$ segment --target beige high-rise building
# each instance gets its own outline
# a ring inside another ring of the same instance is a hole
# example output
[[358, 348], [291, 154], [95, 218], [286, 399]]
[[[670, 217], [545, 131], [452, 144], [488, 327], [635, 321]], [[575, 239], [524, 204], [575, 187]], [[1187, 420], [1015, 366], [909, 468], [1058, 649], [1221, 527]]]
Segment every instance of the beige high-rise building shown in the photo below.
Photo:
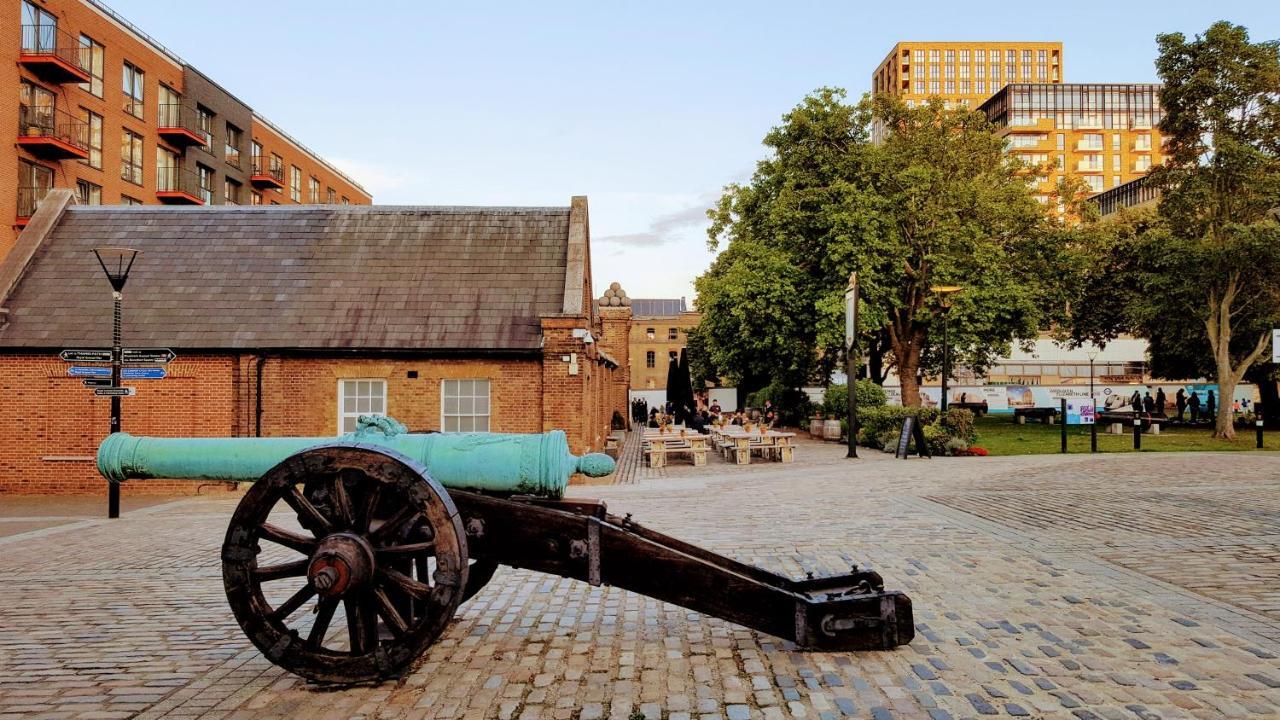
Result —
[[950, 106], [963, 106], [975, 108], [1009, 83], [1061, 83], [1063, 77], [1062, 42], [898, 42], [872, 74], [873, 93], [898, 96], [911, 105], [922, 103], [931, 97], [939, 97]]

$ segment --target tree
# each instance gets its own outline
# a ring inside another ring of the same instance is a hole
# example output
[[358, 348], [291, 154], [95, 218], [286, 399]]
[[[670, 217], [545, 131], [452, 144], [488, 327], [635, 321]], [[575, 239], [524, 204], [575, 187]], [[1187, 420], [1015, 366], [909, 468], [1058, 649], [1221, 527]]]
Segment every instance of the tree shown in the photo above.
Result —
[[1267, 349], [1270, 328], [1280, 317], [1280, 298], [1276, 280], [1280, 265], [1280, 231], [1273, 212], [1280, 203], [1280, 42], [1251, 43], [1246, 28], [1220, 21], [1190, 42], [1182, 33], [1159, 34], [1157, 69], [1163, 82], [1161, 131], [1167, 139], [1166, 161], [1150, 175], [1164, 191], [1158, 208], [1164, 223], [1144, 247], [1148, 298], [1138, 318], [1152, 342], [1152, 362], [1184, 363], [1196, 345], [1207, 346], [1210, 372], [1217, 380], [1220, 396], [1214, 436], [1235, 438], [1231, 401], [1236, 386]]
[[[715, 250], [726, 238], [729, 246], [697, 284], [709, 348], [722, 373], [762, 384], [779, 376], [793, 382], [828, 376], [844, 356], [844, 291], [849, 272], [858, 271], [862, 302], [862, 348], [872, 350], [872, 374], [882, 380], [887, 365], [896, 366], [906, 404], [919, 405], [918, 373], [938, 371], [942, 355], [934, 340], [941, 323], [931, 285], [953, 283], [966, 287], [950, 315], [953, 358], [980, 370], [1009, 349], [1011, 341], [1033, 337], [1046, 315], [1042, 300], [1053, 283], [1051, 257], [1056, 249], [1043, 208], [1033, 199], [1024, 176], [1028, 169], [1005, 156], [1003, 145], [982, 113], [944, 108], [940, 103], [912, 109], [888, 99], [846, 104], [841, 90], [821, 89], [805, 98], [764, 140], [772, 155], [759, 163], [750, 183], [728, 186], [711, 216], [710, 245]], [[882, 144], [871, 143], [867, 130], [874, 116], [892, 131]], [[757, 292], [771, 299], [762, 303], [752, 296]]]

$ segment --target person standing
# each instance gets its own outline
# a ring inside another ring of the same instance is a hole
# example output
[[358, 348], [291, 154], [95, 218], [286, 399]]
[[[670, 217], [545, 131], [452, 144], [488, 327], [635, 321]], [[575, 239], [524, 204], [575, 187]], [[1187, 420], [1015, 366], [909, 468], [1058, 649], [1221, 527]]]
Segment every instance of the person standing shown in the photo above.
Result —
[[1193, 391], [1188, 401], [1188, 406], [1190, 418], [1190, 422], [1194, 424], [1198, 422], [1201, 402], [1197, 392]]
[[1155, 408], [1155, 402], [1148, 390], [1143, 399], [1143, 407], [1146, 414], [1150, 415], [1154, 414]]
[[1139, 391], [1136, 389], [1129, 399], [1129, 404], [1133, 412], [1142, 412], [1142, 398]]
[[1209, 390], [1207, 394], [1207, 399], [1205, 405], [1205, 417], [1212, 422], [1216, 417], [1217, 404], [1214, 390]]
[[1157, 393], [1155, 399], [1155, 408], [1157, 413], [1161, 415], [1165, 415], [1167, 406], [1167, 397], [1162, 387], [1157, 389]]
[[1177, 411], [1177, 418], [1180, 423], [1184, 420], [1184, 414], [1187, 404], [1187, 400], [1184, 388], [1179, 388], [1175, 398], [1175, 403]]

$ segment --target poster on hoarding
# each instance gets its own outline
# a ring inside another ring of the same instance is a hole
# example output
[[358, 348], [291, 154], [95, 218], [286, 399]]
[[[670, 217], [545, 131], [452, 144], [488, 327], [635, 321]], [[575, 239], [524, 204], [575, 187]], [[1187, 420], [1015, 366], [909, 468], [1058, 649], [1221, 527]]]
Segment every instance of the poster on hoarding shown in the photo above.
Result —
[[1066, 402], [1067, 408], [1066, 425], [1090, 425], [1095, 424], [1096, 414], [1096, 406], [1093, 398], [1068, 398]]

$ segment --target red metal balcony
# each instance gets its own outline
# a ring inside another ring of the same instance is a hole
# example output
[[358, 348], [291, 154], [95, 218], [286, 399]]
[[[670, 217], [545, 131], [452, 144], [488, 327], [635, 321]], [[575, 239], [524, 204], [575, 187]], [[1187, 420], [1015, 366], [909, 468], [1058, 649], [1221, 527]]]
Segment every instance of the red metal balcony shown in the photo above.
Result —
[[157, 131], [163, 139], [178, 147], [202, 146], [207, 144], [207, 139], [203, 131], [199, 127], [196, 111], [192, 108], [177, 104], [160, 104], [159, 109]]
[[205, 205], [211, 202], [211, 189], [201, 187], [198, 174], [181, 168], [157, 168], [157, 188], [156, 195], [157, 199], [166, 204]]
[[38, 208], [40, 203], [52, 188], [46, 187], [25, 187], [18, 187], [16, 220], [14, 224], [18, 227], [25, 227]]
[[39, 108], [23, 105], [20, 109], [18, 145], [41, 158], [57, 160], [68, 159], [85, 159], [89, 157], [88, 124], [61, 111], [47, 108]]
[[87, 59], [88, 50], [80, 47], [78, 40], [70, 35], [59, 30], [56, 25], [22, 25], [22, 43], [18, 62], [41, 79], [55, 83], [83, 83], [91, 80]]
[[283, 166], [272, 166], [269, 161], [260, 156], [252, 157], [250, 181], [255, 187], [265, 189], [281, 189], [285, 188]]

